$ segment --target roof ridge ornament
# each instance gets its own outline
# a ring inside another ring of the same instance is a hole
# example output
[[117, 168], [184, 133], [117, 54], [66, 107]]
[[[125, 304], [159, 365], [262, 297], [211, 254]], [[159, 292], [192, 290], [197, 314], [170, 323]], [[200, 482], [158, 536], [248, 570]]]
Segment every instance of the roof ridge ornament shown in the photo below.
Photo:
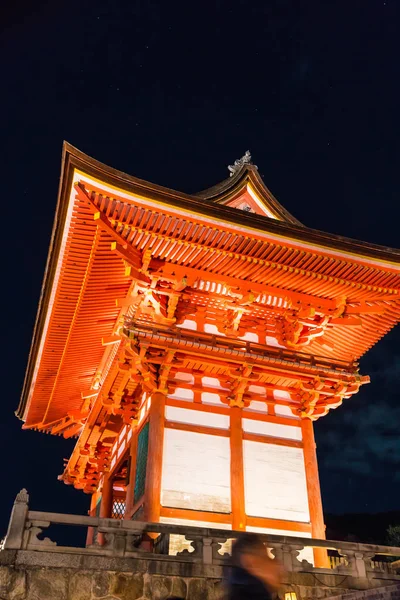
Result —
[[234, 164], [228, 166], [228, 170], [230, 171], [230, 177], [232, 177], [237, 174], [236, 173], [240, 171], [241, 168], [245, 165], [253, 165], [257, 170], [257, 166], [253, 164], [250, 151], [248, 149], [243, 156], [239, 159], [235, 160]]

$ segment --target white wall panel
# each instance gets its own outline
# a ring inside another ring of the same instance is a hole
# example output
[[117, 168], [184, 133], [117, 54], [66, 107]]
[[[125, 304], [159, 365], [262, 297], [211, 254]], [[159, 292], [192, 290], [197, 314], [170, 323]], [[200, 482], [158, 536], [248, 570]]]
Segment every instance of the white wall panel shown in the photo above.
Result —
[[254, 412], [266, 414], [268, 413], [268, 407], [266, 403], [262, 401], [251, 401], [249, 407], [244, 409], [244, 414], [247, 412]]
[[221, 336], [225, 336], [225, 333], [221, 332], [215, 324], [206, 323], [204, 326], [204, 331], [211, 334]]
[[267, 444], [245, 440], [244, 449], [245, 502], [247, 515], [305, 522], [309, 522], [309, 516], [305, 469], [302, 449]]
[[249, 386], [248, 391], [251, 392], [264, 396], [266, 396], [266, 391], [265, 387], [252, 384], [252, 385]]
[[174, 379], [192, 384], [194, 384], [194, 377], [192, 374], [183, 372], [177, 372], [174, 377], [176, 378]]
[[202, 377], [202, 382], [203, 386], [219, 388], [225, 389], [229, 389], [221, 383], [219, 379], [214, 377], [213, 377], [206, 376]]
[[279, 416], [286, 416], [292, 418], [299, 421], [299, 417], [296, 417], [293, 413], [290, 407], [286, 405], [282, 405], [276, 404], [275, 407], [275, 414]]
[[230, 445], [229, 438], [224, 437], [177, 430], [167, 428], [165, 432], [164, 443], [161, 502], [162, 506], [216, 512], [230, 512], [231, 508], [230, 479]]
[[178, 407], [166, 406], [166, 416], [167, 420], [171, 421], [204, 426], [217, 428], [228, 429], [230, 425], [229, 416], [200, 411], [192, 409], [176, 408]]
[[173, 394], [168, 394], [168, 398], [187, 401], [193, 401], [194, 397], [194, 393], [191, 389], [177, 387], [174, 392]]
[[213, 404], [222, 405], [224, 404], [220, 398], [220, 395], [216, 393], [204, 392], [202, 392], [201, 395], [202, 403], [207, 404]]
[[271, 336], [267, 336], [265, 337], [266, 343], [267, 345], [275, 347], [284, 348], [286, 347], [278, 343], [277, 338]]
[[239, 339], [256, 343], [258, 343], [259, 339], [259, 337], [256, 333], [250, 332], [246, 332], [244, 336], [239, 337]]
[[282, 390], [274, 390], [273, 393], [274, 398], [277, 399], [281, 399], [290, 400], [291, 398], [290, 393], [286, 391]]
[[189, 329], [193, 330], [197, 330], [197, 326], [196, 321], [189, 319], [185, 319], [181, 324], [177, 324], [177, 327]]
[[286, 425], [244, 418], [243, 421], [243, 429], [245, 432], [258, 434], [299, 441], [302, 439], [302, 431], [300, 427]]

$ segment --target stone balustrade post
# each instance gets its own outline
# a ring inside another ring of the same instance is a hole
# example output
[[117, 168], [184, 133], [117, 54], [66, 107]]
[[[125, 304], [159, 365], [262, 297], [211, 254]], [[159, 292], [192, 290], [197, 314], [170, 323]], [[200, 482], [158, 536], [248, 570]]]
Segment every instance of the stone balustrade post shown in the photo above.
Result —
[[368, 570], [366, 562], [371, 560], [373, 553], [364, 552], [360, 550], [353, 551], [346, 551], [344, 554], [348, 560], [351, 571], [353, 576], [364, 579], [368, 578]]
[[361, 552], [354, 552], [354, 565], [356, 570], [357, 576], [357, 577], [366, 578], [367, 574], [366, 567], [364, 559], [364, 554]]
[[301, 571], [302, 569], [302, 564], [299, 560], [298, 558], [300, 553], [304, 548], [304, 546], [300, 545], [291, 545], [293, 544], [289, 545], [289, 551], [291, 558], [291, 570], [294, 571]]
[[[282, 564], [285, 571], [290, 572], [294, 571], [293, 557], [293, 553], [291, 545], [286, 544], [282, 544]], [[297, 557], [297, 552], [296, 555]]]
[[[190, 553], [190, 556], [194, 558], [203, 558], [203, 536], [197, 535], [188, 534], [184, 534], [184, 537], [185, 541], [190, 542], [191, 547], [193, 548], [193, 552]], [[187, 535], [188, 537], [185, 536]]]
[[23, 545], [24, 533], [27, 521], [29, 496], [26, 489], [22, 489], [17, 495], [15, 499], [10, 519], [5, 542], [5, 549], [21, 549]]
[[117, 532], [114, 534], [113, 543], [113, 555], [117, 557], [121, 557], [125, 555], [126, 545], [126, 533], [124, 532]]
[[203, 563], [206, 564], [212, 564], [213, 562], [213, 539], [210, 537], [204, 537], [203, 540], [202, 550], [203, 556]]
[[281, 563], [282, 565], [283, 563], [283, 548], [282, 544], [277, 543], [273, 543], [271, 544], [272, 548], [272, 553], [275, 559]]

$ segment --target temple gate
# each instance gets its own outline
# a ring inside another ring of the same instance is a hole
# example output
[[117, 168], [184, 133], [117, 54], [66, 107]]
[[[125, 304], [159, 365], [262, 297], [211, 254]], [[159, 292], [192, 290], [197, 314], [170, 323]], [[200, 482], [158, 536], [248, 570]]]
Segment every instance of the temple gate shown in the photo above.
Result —
[[[324, 538], [325, 532], [312, 423], [351, 398], [369, 378], [359, 373], [359, 358], [399, 321], [399, 252], [306, 228], [283, 208], [266, 187], [248, 153], [230, 168], [230, 178], [198, 195], [183, 194], [130, 177], [93, 160], [65, 144], [58, 207], [33, 342], [18, 416], [25, 421], [23, 427], [78, 440], [60, 479], [92, 496], [91, 515]], [[315, 564], [323, 564], [327, 554], [315, 552]]]

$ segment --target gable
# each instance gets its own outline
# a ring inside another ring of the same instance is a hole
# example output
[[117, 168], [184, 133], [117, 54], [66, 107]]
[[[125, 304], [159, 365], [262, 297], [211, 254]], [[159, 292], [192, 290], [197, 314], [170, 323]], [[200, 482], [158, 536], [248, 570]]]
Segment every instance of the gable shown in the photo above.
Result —
[[260, 196], [248, 182], [246, 187], [239, 193], [239, 195], [224, 202], [221, 204], [247, 212], [253, 213], [273, 219], [282, 220], [282, 217], [278, 216], [277, 214], [265, 199]]

